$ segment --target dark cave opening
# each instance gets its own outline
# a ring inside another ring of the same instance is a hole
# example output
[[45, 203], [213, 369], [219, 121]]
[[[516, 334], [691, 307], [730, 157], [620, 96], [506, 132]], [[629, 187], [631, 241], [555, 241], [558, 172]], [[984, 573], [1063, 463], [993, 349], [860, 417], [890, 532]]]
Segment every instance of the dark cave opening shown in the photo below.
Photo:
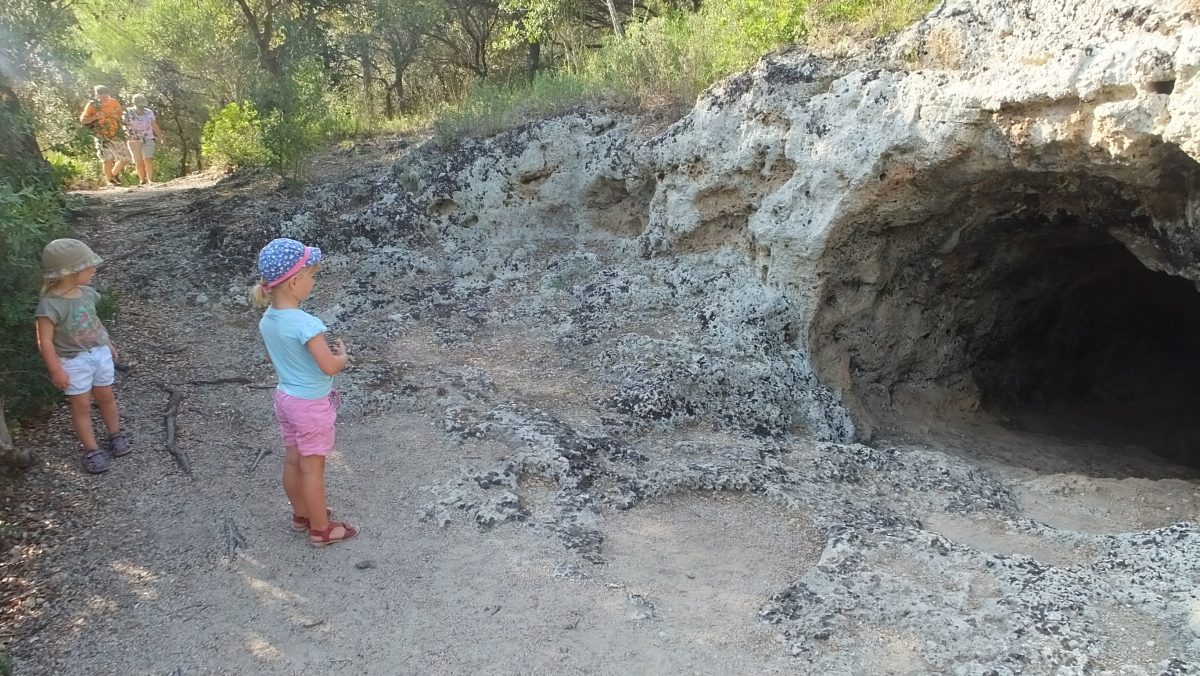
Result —
[[998, 308], [1002, 328], [994, 337], [980, 336], [970, 343], [971, 376], [979, 389], [982, 408], [1016, 427], [1125, 446], [1141, 446], [1183, 464], [1200, 467], [1200, 456], [1192, 452], [1200, 441], [1200, 323], [1200, 295], [1192, 282], [1148, 269], [1105, 231], [1076, 224], [1071, 241], [1028, 248], [1029, 256], [997, 282], [1010, 301]]
[[891, 436], [911, 429], [935, 429], [968, 420], [1114, 449], [1143, 449], [1177, 464], [1200, 468], [1200, 340], [1200, 293], [1191, 281], [1149, 269], [1113, 234], [1147, 230], [1151, 220], [1136, 202], [1119, 197], [1120, 191], [1101, 184], [1089, 194], [1053, 192], [1044, 183], [1037, 188], [995, 193], [964, 216], [942, 214], [908, 225], [858, 223], [829, 248], [820, 306], [810, 327], [810, 341], [820, 377], [837, 389], [866, 438]]

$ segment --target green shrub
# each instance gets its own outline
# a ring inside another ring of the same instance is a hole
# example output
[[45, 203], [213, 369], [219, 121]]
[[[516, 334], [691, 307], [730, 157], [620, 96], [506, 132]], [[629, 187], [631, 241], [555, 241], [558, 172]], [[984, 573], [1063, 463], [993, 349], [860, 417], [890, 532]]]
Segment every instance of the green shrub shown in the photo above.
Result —
[[247, 101], [240, 104], [235, 102], [212, 114], [204, 126], [201, 139], [201, 147], [210, 164], [231, 168], [267, 165], [271, 159], [271, 154], [264, 140], [263, 125], [255, 105]]
[[159, 145], [156, 150], [155, 157], [155, 182], [167, 181], [178, 177], [182, 175], [181, 161], [182, 157], [180, 150], [176, 147]]
[[291, 181], [299, 181], [304, 177], [306, 159], [316, 147], [319, 135], [312, 125], [312, 121], [306, 114], [299, 112], [288, 113], [280, 109], [271, 111], [263, 121], [263, 142], [268, 154], [270, 166], [283, 177]]
[[266, 153], [266, 163], [288, 181], [295, 182], [302, 180], [306, 171], [307, 158], [318, 148], [357, 133], [358, 123], [348, 102], [351, 98], [330, 87], [327, 74], [318, 62], [309, 61], [295, 64], [284, 77], [263, 84], [254, 96], [260, 115], [261, 141]]
[[0, 295], [0, 402], [18, 417], [54, 399], [57, 395], [48, 378], [35, 345], [33, 313], [40, 284], [40, 251], [46, 243], [64, 231], [66, 203], [50, 167], [37, 152], [31, 119], [14, 96], [7, 95], [0, 77], [0, 287], [3, 291]]
[[46, 151], [42, 154], [50, 165], [52, 178], [63, 189], [72, 189], [83, 187], [87, 180], [88, 164], [84, 161], [57, 151]]
[[63, 231], [65, 205], [62, 196], [47, 177], [44, 181], [31, 180], [21, 189], [15, 191], [11, 182], [0, 180], [0, 285], [5, 291], [0, 297], [0, 396], [18, 418], [57, 398], [57, 393], [46, 376], [44, 366], [36, 349], [33, 314], [40, 282], [40, 251], [45, 244]]

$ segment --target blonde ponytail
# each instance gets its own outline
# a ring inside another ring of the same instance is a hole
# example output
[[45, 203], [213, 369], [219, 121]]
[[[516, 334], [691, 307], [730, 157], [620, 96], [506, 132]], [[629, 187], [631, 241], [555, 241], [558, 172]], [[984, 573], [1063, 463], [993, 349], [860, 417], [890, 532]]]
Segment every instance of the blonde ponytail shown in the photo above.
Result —
[[270, 291], [265, 288], [261, 280], [249, 290], [249, 300], [252, 306], [258, 308], [265, 308], [269, 306], [271, 302], [271, 296]]

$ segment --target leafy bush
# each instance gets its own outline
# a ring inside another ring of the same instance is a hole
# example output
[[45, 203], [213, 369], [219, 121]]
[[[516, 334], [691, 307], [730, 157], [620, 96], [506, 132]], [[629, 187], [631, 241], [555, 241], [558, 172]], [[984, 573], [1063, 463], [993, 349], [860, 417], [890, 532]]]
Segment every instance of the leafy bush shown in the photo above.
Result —
[[269, 158], [268, 164], [288, 181], [300, 181], [305, 175], [307, 158], [318, 148], [332, 141], [352, 135], [355, 131], [355, 120], [344, 96], [330, 86], [327, 75], [318, 62], [306, 61], [295, 65], [284, 77], [266, 84], [256, 97], [262, 110], [267, 111], [262, 118], [262, 139]]
[[36, 155], [36, 146], [32, 142], [32, 124], [14, 99], [8, 99], [0, 109], [0, 288], [5, 290], [0, 296], [0, 399], [19, 417], [54, 399], [57, 392], [50, 383], [35, 346], [33, 314], [40, 282], [40, 252], [45, 243], [62, 233], [64, 225], [65, 201], [49, 165]]
[[44, 367], [36, 348], [33, 314], [40, 282], [39, 265], [41, 248], [49, 241], [62, 232], [64, 205], [56, 189], [48, 185], [37, 186], [29, 185], [16, 192], [8, 182], [0, 182], [0, 286], [6, 290], [0, 297], [0, 400], [4, 400], [18, 418], [55, 399], [57, 393], [46, 376]]
[[240, 103], [235, 102], [212, 114], [204, 126], [201, 141], [202, 151], [212, 164], [232, 168], [248, 166], [263, 166], [270, 162], [271, 154], [264, 140], [263, 125], [256, 108], [250, 101]]
[[42, 154], [50, 165], [52, 178], [57, 185], [64, 189], [72, 189], [84, 186], [87, 180], [88, 169], [87, 162], [57, 151], [47, 151]]
[[169, 181], [182, 175], [181, 156], [180, 150], [176, 147], [158, 144], [155, 155], [155, 182]]

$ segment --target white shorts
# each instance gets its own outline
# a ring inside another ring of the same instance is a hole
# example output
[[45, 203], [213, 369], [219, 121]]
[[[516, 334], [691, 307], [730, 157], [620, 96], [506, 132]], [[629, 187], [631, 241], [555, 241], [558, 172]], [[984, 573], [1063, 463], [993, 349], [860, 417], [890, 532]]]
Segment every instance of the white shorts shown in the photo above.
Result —
[[70, 358], [59, 358], [61, 364], [69, 377], [69, 385], [65, 392], [68, 395], [77, 395], [86, 393], [96, 386], [103, 387], [112, 385], [115, 378], [115, 371], [111, 348], [107, 345], [101, 345]]

